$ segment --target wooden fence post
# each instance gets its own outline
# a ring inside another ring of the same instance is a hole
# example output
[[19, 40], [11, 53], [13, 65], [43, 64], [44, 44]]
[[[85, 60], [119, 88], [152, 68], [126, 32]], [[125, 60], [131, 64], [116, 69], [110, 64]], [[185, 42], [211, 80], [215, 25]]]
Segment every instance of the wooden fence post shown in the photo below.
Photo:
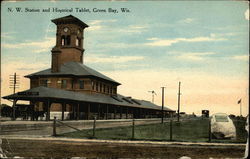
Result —
[[172, 118], [170, 121], [170, 141], [172, 141]]
[[134, 134], [135, 122], [134, 117], [132, 120], [132, 139], [134, 139]]
[[94, 117], [93, 128], [93, 137], [95, 137], [95, 133], [96, 125], [96, 117]]
[[53, 136], [56, 136], [56, 117], [54, 117], [53, 126]]

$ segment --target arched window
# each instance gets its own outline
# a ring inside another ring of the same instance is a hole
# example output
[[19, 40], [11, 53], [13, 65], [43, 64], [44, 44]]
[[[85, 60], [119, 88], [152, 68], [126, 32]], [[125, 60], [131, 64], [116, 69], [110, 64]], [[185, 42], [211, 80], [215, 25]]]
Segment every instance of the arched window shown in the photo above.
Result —
[[70, 35], [69, 35], [67, 36], [66, 37], [66, 45], [70, 45]]
[[80, 39], [76, 38], [76, 46], [79, 46], [79, 40]]
[[80, 46], [81, 44], [81, 40], [78, 36], [76, 39], [76, 46]]
[[64, 35], [61, 37], [61, 45], [64, 46], [65, 45], [65, 41], [66, 39]]

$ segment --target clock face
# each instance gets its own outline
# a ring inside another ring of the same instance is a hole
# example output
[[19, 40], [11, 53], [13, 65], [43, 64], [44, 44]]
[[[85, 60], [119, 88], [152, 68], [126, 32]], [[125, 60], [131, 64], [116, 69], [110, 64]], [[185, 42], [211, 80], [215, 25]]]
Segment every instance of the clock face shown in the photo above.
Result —
[[62, 30], [64, 30], [64, 32], [68, 32], [69, 29], [66, 27]]

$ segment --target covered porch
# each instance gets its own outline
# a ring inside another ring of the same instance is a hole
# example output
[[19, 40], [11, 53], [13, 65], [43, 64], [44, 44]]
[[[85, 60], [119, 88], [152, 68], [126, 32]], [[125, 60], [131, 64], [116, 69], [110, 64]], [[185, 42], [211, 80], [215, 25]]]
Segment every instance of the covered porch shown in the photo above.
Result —
[[[13, 100], [13, 104], [14, 108], [13, 118], [16, 118], [15, 113], [16, 105], [18, 105], [18, 101], [22, 100], [31, 102], [29, 106], [32, 113], [30, 113], [30, 120], [38, 120], [39, 116], [44, 116], [44, 120], [50, 121], [55, 116], [59, 119], [63, 120], [67, 119], [74, 120], [89, 120], [94, 118], [103, 120], [112, 119], [118, 119], [141, 118], [156, 118], [161, 117], [161, 113], [162, 111], [160, 107], [148, 101], [132, 99], [131, 97], [125, 97], [120, 95], [112, 96], [97, 94], [80, 93], [58, 89], [45, 87], [36, 87], [28, 90], [7, 96], [3, 97], [4, 99]], [[164, 107], [164, 117], [170, 117], [174, 111]], [[56, 105], [57, 111], [52, 108]], [[40, 106], [39, 110], [36, 108]]]

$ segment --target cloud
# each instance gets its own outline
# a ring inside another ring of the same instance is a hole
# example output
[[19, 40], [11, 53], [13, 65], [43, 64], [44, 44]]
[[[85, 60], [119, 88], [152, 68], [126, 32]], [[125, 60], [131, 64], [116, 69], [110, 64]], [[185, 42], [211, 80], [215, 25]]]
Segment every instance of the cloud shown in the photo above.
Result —
[[194, 22], [196, 20], [193, 18], [185, 18], [187, 19], [183, 19], [177, 22], [181, 23], [185, 23], [188, 24]]
[[6, 39], [14, 39], [14, 36], [10, 35], [15, 33], [13, 32], [4, 32], [6, 33], [1, 33], [1, 37], [3, 40]]
[[97, 55], [93, 56], [87, 56], [85, 61], [89, 63], [124, 63], [134, 61], [142, 60], [145, 58], [142, 56], [111, 56], [107, 57], [106, 55]]
[[90, 21], [89, 26], [90, 27], [86, 29], [89, 31], [95, 31], [99, 30], [108, 31], [109, 33], [111, 32], [118, 33], [116, 32], [123, 33], [140, 33], [146, 31], [148, 27], [145, 25], [131, 25], [124, 27], [114, 27], [116, 26], [108, 27], [110, 26], [106, 24], [108, 23], [112, 23], [117, 21], [116, 19], [113, 19], [109, 20], [96, 20]]
[[105, 43], [98, 45], [106, 48], [131, 48], [136, 47], [143, 46], [143, 44], [137, 43]]
[[219, 41], [228, 40], [224, 38], [212, 37], [214, 36], [211, 36], [207, 37], [200, 37], [186, 38], [182, 38], [168, 39], [164, 39], [154, 38], [156, 37], [147, 39], [152, 41], [154, 42], [145, 43], [145, 45], [150, 46], [171, 46], [173, 44], [181, 42], [204, 42], [215, 41]]
[[53, 37], [46, 37], [42, 40], [36, 41], [27, 41], [20, 43], [3, 43], [2, 46], [4, 48], [11, 49], [15, 49], [30, 48], [34, 48], [33, 51], [34, 52], [38, 53], [46, 51], [50, 51], [48, 50], [55, 45], [55, 40], [57, 40]]
[[241, 55], [237, 56], [233, 56], [232, 59], [239, 60], [248, 61], [249, 60], [249, 56], [247, 55]]
[[201, 61], [205, 60], [207, 55], [213, 55], [217, 53], [211, 52], [184, 52], [186, 53], [181, 53], [181, 55], [176, 56], [177, 58], [186, 60], [197, 61]]
[[245, 19], [248, 20], [249, 20], [249, 9], [247, 9], [245, 13]]
[[118, 21], [115, 19], [112, 19], [108, 20], [94, 20], [90, 21], [88, 25], [90, 26], [86, 29], [89, 31], [95, 31], [103, 29], [107, 26], [104, 25], [104, 23], [112, 23]]

